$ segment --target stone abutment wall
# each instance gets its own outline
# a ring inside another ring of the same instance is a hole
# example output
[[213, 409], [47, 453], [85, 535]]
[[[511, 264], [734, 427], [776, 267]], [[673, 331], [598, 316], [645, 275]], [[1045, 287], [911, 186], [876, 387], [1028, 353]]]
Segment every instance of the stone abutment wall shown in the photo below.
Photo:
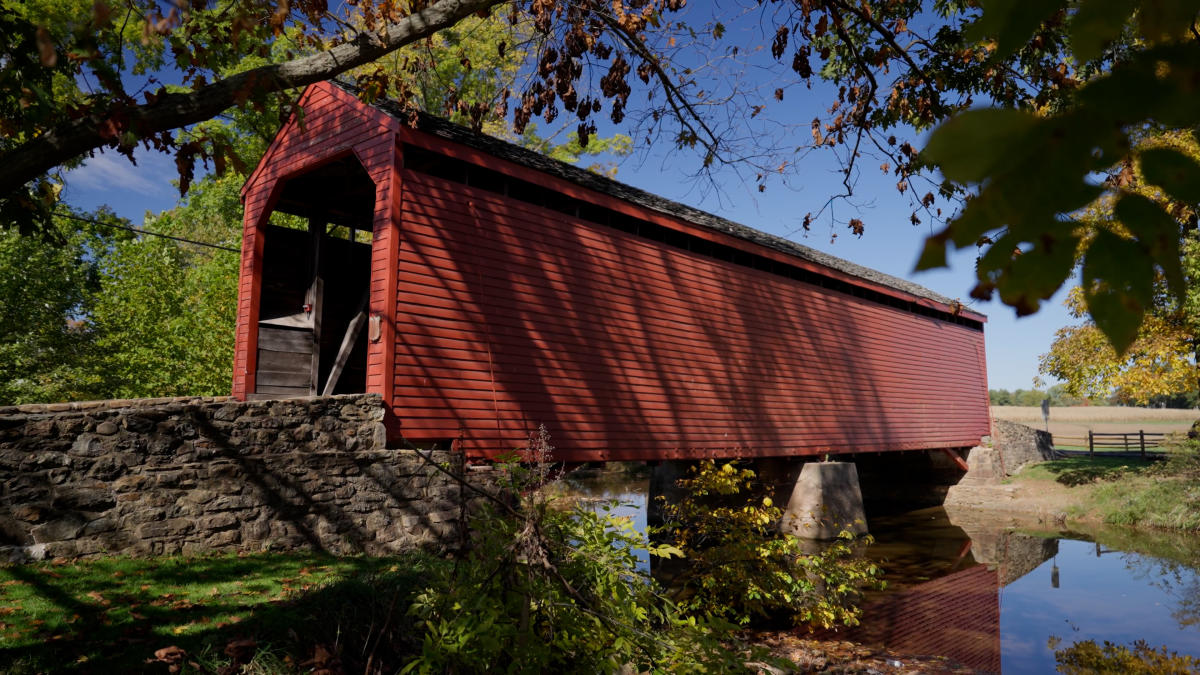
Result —
[[372, 394], [268, 401], [238, 402], [225, 398], [87, 402], [0, 408], [0, 561], [96, 555], [108, 553], [167, 554], [219, 550], [317, 549], [337, 553], [381, 554], [421, 546], [452, 547], [458, 544], [462, 494], [458, 483], [433, 464], [456, 470], [460, 461], [450, 452], [398, 450], [385, 447], [382, 399]]

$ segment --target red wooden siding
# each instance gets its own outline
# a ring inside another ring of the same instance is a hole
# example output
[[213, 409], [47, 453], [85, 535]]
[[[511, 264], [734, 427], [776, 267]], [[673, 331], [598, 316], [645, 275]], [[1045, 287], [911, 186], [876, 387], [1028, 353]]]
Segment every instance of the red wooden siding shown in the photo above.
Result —
[[678, 249], [468, 187], [405, 170], [398, 285], [395, 403], [403, 434], [416, 439], [462, 438], [464, 450], [474, 455], [519, 447], [538, 423], [546, 424], [564, 460], [732, 455], [772, 455], [971, 446], [987, 433], [986, 391], [982, 373], [982, 332]]
[[304, 122], [286, 125], [244, 188], [246, 213], [233, 394], [252, 393], [264, 225], [284, 180], [352, 152], [376, 183], [369, 311], [381, 317], [382, 339], [367, 352], [367, 391], [383, 394], [390, 407], [389, 434], [417, 441], [452, 441], [473, 457], [483, 457], [524, 446], [529, 433], [545, 423], [563, 461], [837, 453], [972, 446], [989, 431], [982, 330], [670, 246], [503, 196], [402, 168], [401, 144], [412, 144], [551, 189], [557, 193], [717, 244], [823, 275], [904, 302], [949, 312], [937, 301], [816, 263], [420, 132], [328, 83], [312, 86], [303, 94]]

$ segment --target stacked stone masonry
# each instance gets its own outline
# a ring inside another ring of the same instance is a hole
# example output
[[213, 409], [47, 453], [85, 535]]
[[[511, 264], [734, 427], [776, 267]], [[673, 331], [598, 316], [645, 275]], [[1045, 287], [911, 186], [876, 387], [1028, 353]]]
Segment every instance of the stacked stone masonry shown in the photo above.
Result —
[[168, 554], [223, 550], [272, 550], [315, 549], [338, 553], [382, 554], [422, 546], [448, 548], [458, 543], [462, 493], [458, 482], [438, 468], [461, 469], [458, 456], [449, 452], [389, 449], [385, 444], [383, 400], [372, 394], [267, 401], [237, 402], [227, 398], [162, 399], [0, 407], [0, 561], [113, 554]]

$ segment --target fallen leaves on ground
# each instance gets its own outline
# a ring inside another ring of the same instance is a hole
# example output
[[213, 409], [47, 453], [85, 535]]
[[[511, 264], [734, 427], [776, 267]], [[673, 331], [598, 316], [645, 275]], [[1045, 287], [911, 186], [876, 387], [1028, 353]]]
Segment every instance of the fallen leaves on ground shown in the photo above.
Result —
[[334, 650], [318, 643], [313, 650], [313, 654], [308, 660], [301, 662], [300, 666], [307, 669], [314, 675], [343, 675], [344, 671], [341, 660]]
[[[154, 651], [154, 658], [145, 660], [147, 664], [158, 663], [163, 663], [167, 665], [169, 673], [177, 673], [181, 672], [184, 662], [187, 657], [187, 653], [184, 649], [173, 645]], [[187, 663], [194, 668], [200, 670], [200, 665], [194, 662]]]
[[112, 602], [105, 598], [104, 598], [102, 594], [97, 591], [91, 591], [85, 594], [87, 597], [99, 603], [103, 606], [109, 606]]
[[242, 617], [235, 615], [233, 615], [222, 621], [219, 621], [215, 624], [217, 628], [223, 628], [233, 624], [239, 623], [242, 619]]
[[978, 672], [946, 657], [917, 656], [898, 654], [887, 650], [871, 648], [860, 644], [843, 641], [821, 641], [804, 639], [788, 632], [761, 632], [751, 636], [752, 642], [768, 648], [773, 656], [786, 659], [796, 664], [800, 673], [877, 673], [895, 675], [918, 673], [930, 673], [946, 675], [965, 675]]
[[240, 638], [229, 641], [223, 651], [225, 655], [231, 659], [230, 663], [218, 669], [217, 675], [233, 675], [242, 671], [244, 666], [249, 664], [257, 650], [257, 643], [252, 639]]

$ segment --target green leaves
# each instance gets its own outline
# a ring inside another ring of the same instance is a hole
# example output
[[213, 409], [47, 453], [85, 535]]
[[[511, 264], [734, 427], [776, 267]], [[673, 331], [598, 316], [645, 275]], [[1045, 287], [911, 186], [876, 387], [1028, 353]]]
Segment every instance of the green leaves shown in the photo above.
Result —
[[1120, 35], [1127, 21], [1137, 5], [1136, 0], [1087, 0], [1081, 4], [1070, 25], [1069, 32], [1074, 53], [1082, 63], [1099, 58], [1104, 47]]
[[1138, 26], [1140, 35], [1148, 41], [1153, 42], [1183, 38], [1188, 35], [1196, 18], [1199, 7], [1192, 0], [1141, 0], [1138, 18]]
[[977, 263], [977, 276], [981, 280], [971, 294], [975, 297], [989, 297], [996, 290], [1004, 303], [1014, 307], [1019, 317], [1030, 314], [1039, 310], [1041, 301], [1049, 299], [1068, 278], [1073, 267], [1079, 239], [1072, 231], [1072, 223], [1054, 222], [1041, 226], [1045, 233], [1031, 242], [1022, 241], [1020, 237], [1010, 233], [1003, 236], [990, 246]]
[[481, 500], [470, 516], [471, 545], [460, 552], [454, 564], [436, 568], [407, 612], [419, 626], [421, 645], [402, 672], [427, 673], [464, 672], [493, 672], [498, 664], [509, 664], [523, 672], [617, 672], [627, 663], [652, 672], [736, 672], [746, 659], [741, 649], [727, 649], [720, 640], [736, 639], [724, 624], [682, 613], [640, 565], [635, 551], [642, 549], [663, 557], [679, 557], [684, 551], [669, 544], [651, 546], [626, 517], [578, 505], [570, 509], [554, 508], [545, 485], [549, 464], [522, 465], [515, 462], [503, 468], [510, 481], [502, 498]]
[[[1197, 4], [1184, 0], [1083, 0], [1071, 19], [1068, 30], [1074, 54], [1081, 64], [1099, 58], [1105, 46], [1118, 38], [1136, 11], [1138, 32], [1149, 43], [1177, 40], [1186, 36], [1197, 14]], [[980, 0], [983, 15], [968, 27], [965, 37], [977, 42], [989, 37], [995, 39], [995, 50], [991, 58], [997, 60], [1007, 59], [1029, 42], [1030, 38], [1068, 6], [1065, 0], [1036, 1], [1020, 0]]]
[[954, 117], [939, 127], [931, 136], [923, 152], [927, 159], [937, 164], [945, 177], [951, 180], [966, 183], [980, 182], [987, 177], [1005, 169], [1021, 159], [1013, 153], [1023, 147], [1020, 143], [1014, 146], [1013, 140], [1023, 138], [1036, 127], [1038, 120], [1033, 114], [1014, 110], [990, 108], [970, 111]]
[[1160, 205], [1140, 195], [1127, 194], [1122, 196], [1114, 210], [1117, 220], [1137, 236], [1139, 246], [1156, 266], [1161, 270], [1168, 283], [1169, 288], [1179, 297], [1184, 293], [1185, 285], [1181, 262], [1180, 239], [1181, 234], [1179, 223], [1164, 211]]
[[[995, 109], [966, 111], [938, 127], [921, 156], [942, 171], [946, 178], [975, 193], [946, 229], [929, 238], [916, 267], [921, 270], [945, 265], [945, 248], [978, 245], [982, 250], [973, 297], [990, 298], [995, 292], [1020, 315], [1033, 312], [1064, 283], [1082, 253], [1088, 310], [1119, 353], [1132, 344], [1152, 297], [1156, 275], [1161, 274], [1177, 297], [1182, 297], [1186, 283], [1180, 262], [1180, 220], [1200, 206], [1200, 162], [1170, 146], [1136, 150], [1134, 137], [1165, 124], [1191, 128], [1200, 120], [1200, 44], [1166, 44], [1142, 51], [1078, 90], [1072, 106], [1054, 115]], [[1079, 10], [1071, 29], [1081, 41], [1085, 55], [1091, 55], [1121, 30], [1119, 10], [1094, 8], [1090, 1]], [[1103, 196], [1117, 221], [1103, 226], [1080, 222], [1080, 212]], [[1145, 183], [1161, 188], [1166, 197], [1131, 194], [1139, 178], [1133, 171], [1135, 156]], [[1111, 172], [1111, 179], [1101, 182], [1101, 172]]]
[[1154, 148], [1142, 152], [1140, 156], [1142, 172], [1149, 183], [1160, 186], [1173, 197], [1182, 201], [1194, 204], [1200, 204], [1200, 166], [1196, 161], [1180, 152], [1167, 148]]
[[1019, 316], [1033, 313], [1062, 285], [1071, 273], [1080, 239], [1072, 222], [1062, 216], [1089, 203], [1101, 194], [1102, 188], [1079, 179], [1093, 169], [1094, 162], [1085, 133], [1087, 119], [1042, 118], [1016, 110], [986, 109], [965, 112], [939, 127], [931, 137], [922, 157], [941, 168], [946, 178], [967, 185], [979, 185], [978, 192], [944, 231], [929, 237], [916, 269], [928, 269], [945, 265], [947, 245], [959, 248], [980, 244], [985, 249], [977, 264], [977, 283], [971, 296], [986, 300], [998, 292], [1002, 301], [1016, 309]]
[[993, 56], [997, 59], [1002, 59], [1011, 55], [1027, 42], [1031, 34], [1039, 28], [1044, 21], [1065, 6], [1065, 0], [981, 0], [979, 4], [983, 7], [983, 15], [969, 27], [966, 35], [969, 40], [979, 41], [986, 37], [994, 37], [996, 41], [996, 50]]
[[1147, 250], [1137, 242], [1106, 231], [1100, 231], [1089, 247], [1083, 263], [1083, 287], [1089, 312], [1096, 324], [1109, 339], [1117, 353], [1124, 353], [1136, 338], [1144, 315], [1152, 299], [1153, 289], [1153, 261]]
[[784, 513], [768, 496], [756, 493], [755, 472], [730, 463], [719, 464], [707, 459], [675, 484], [683, 490], [679, 500], [662, 505], [666, 523], [658, 529], [664, 539], [678, 547], [685, 560], [672, 584], [674, 596], [684, 609], [744, 625], [763, 617], [789, 612], [796, 622], [813, 622], [827, 627], [837, 624], [855, 625], [860, 614], [856, 604], [861, 588], [881, 586], [879, 569], [853, 553], [850, 544], [855, 536], [844, 531], [838, 541], [814, 554], [802, 553], [798, 538], [779, 535], [778, 524]]

